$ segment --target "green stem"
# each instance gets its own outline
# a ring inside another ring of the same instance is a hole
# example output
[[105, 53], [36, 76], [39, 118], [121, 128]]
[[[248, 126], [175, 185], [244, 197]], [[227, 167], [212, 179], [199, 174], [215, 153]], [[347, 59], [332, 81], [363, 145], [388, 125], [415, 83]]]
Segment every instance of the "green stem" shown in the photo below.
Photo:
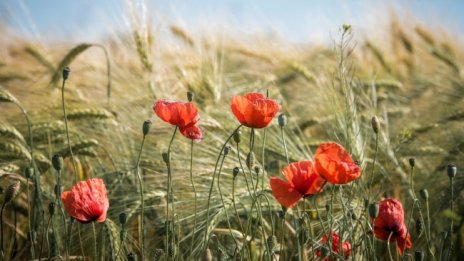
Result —
[[64, 90], [66, 81], [67, 80], [63, 79], [62, 84], [62, 108], [64, 117], [66, 134], [69, 152], [70, 152], [71, 158], [72, 161], [75, 174], [75, 183], [77, 183], [78, 179], [78, 171], [71, 145], [70, 141], [68, 125], [66, 110], [65, 101]]
[[378, 150], [378, 144], [379, 136], [380, 135], [376, 134], [375, 145], [375, 151], [373, 161], [372, 170], [371, 172], [371, 176], [368, 189], [370, 190], [372, 186], [374, 178], [374, 173], [377, 156]]
[[289, 157], [288, 155], [288, 151], [286, 143], [286, 141], [284, 133], [283, 127], [281, 127], [281, 136], [284, 148], [286, 159], [288, 166], [290, 163]]
[[145, 140], [146, 136], [147, 135], [143, 135], [142, 141], [137, 160], [136, 167], [136, 172], [139, 184], [140, 195], [141, 205], [141, 256], [141, 260], [144, 260], [145, 239], [144, 234], [144, 207], [145, 209], [144, 197], [143, 180], [140, 173], [140, 165], [141, 157]]
[[390, 232], [390, 233], [387, 240], [387, 245], [389, 257], [391, 261], [393, 261], [393, 259], [390, 246], [390, 241], [391, 237], [393, 234], [393, 232]]
[[[454, 222], [453, 217], [451, 218], [450, 227], [449, 243], [448, 260], [451, 260], [453, 248], [453, 232]], [[454, 189], [453, 182], [454, 178], [452, 177], [450, 177], [450, 208], [452, 216], [454, 212]]]
[[190, 176], [191, 184], [193, 189], [194, 195], [194, 222], [193, 227], [191, 244], [189, 253], [189, 257], [192, 257], [193, 248], [195, 236], [197, 219], [197, 194], [195, 185], [193, 177], [193, 153], [194, 143], [192, 139], [191, 144], [190, 164]]
[[[172, 199], [172, 190], [171, 163], [170, 165], [171, 160], [170, 156], [172, 144], [176, 135], [178, 127], [176, 126], [168, 146], [167, 157], [167, 162], [166, 162], [168, 174], [167, 177], [167, 192], [166, 213], [166, 221], [165, 225], [166, 237], [166, 242], [165, 240], [166, 245], [165, 247], [166, 259], [168, 256], [169, 249], [168, 247], [170, 242], [169, 233], [168, 222], [170, 218], [169, 209], [169, 204]], [[173, 211], [174, 212], [174, 203], [172, 203]], [[173, 212], [172, 215], [174, 218], [174, 214]]]
[[282, 258], [282, 260], [285, 260], [284, 255], [284, 241], [285, 231], [285, 227], [286, 211], [285, 211], [282, 218], [281, 229], [280, 247], [279, 253]]
[[94, 260], [98, 260], [97, 245], [97, 238], [95, 226], [95, 222], [92, 222], [92, 230], [94, 242]]

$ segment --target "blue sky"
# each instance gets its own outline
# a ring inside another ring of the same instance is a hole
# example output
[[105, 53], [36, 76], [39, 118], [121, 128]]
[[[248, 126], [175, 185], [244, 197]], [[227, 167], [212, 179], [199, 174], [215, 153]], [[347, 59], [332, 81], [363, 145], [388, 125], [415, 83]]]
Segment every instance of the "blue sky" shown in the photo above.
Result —
[[[176, 0], [168, 1], [161, 0], [149, 1], [135, 0], [135, 5], [140, 9], [146, 8], [146, 20], [154, 24], [171, 23], [180, 25], [191, 31], [200, 31], [206, 28], [226, 28], [227, 31], [241, 33], [271, 32], [296, 42], [328, 41], [342, 23], [351, 24], [362, 31], [376, 28], [386, 22], [391, 10], [395, 10], [401, 17], [410, 16], [433, 30], [444, 28], [458, 34], [460, 41], [464, 32], [464, 0], [412, 0], [406, 1], [356, 0], [290, 0], [286, 1], [282, 0]], [[0, 19], [20, 34], [43, 41], [51, 40], [96, 41], [105, 35], [129, 29], [127, 12], [128, 0], [82, 0], [78, 1], [50, 0], [45, 1], [31, 0], [1, 0], [0, 5]]]

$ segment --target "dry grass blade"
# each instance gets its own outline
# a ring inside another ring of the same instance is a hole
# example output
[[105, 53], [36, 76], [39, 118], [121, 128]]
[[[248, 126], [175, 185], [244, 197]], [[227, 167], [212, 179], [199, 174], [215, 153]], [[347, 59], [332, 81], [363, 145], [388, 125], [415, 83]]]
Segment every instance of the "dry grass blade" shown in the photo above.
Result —
[[170, 28], [171, 32], [180, 39], [190, 46], [194, 46], [194, 42], [192, 37], [184, 30], [182, 28], [175, 25], [171, 25]]

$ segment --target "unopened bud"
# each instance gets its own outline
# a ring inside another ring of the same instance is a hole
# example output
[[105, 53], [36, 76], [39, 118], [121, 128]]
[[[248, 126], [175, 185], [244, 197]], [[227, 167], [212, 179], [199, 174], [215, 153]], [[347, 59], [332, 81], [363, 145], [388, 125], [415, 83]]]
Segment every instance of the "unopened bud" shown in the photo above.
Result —
[[192, 102], [194, 98], [194, 93], [190, 91], [188, 91], [187, 94], [187, 100], [190, 102]]
[[53, 166], [56, 171], [61, 171], [63, 168], [63, 159], [61, 155], [57, 154], [55, 154], [52, 158], [52, 164]]
[[456, 175], [457, 171], [457, 167], [453, 164], [448, 164], [447, 169], [447, 173], [450, 178], [454, 178]]
[[19, 192], [20, 188], [20, 183], [19, 181], [15, 181], [17, 182], [11, 184], [8, 186], [4, 196], [4, 203], [2, 204], [6, 204], [13, 200], [16, 197]]
[[257, 176], [258, 175], [259, 175], [261, 170], [262, 169], [258, 166], [256, 166], [255, 165], [254, 170]]
[[427, 200], [429, 198], [429, 194], [427, 190], [428, 189], [421, 189], [420, 192], [420, 196], [425, 200]]
[[162, 154], [163, 161], [167, 164], [169, 164], [169, 158], [168, 153], [164, 152]]
[[123, 212], [119, 214], [119, 221], [121, 225], [125, 225], [127, 221], [127, 214]]
[[55, 212], [55, 204], [54, 202], [50, 202], [49, 205], [49, 209], [48, 207], [49, 213], [50, 214], [48, 215], [53, 216]]
[[415, 164], [415, 158], [410, 158], [409, 160], [409, 164], [411, 168], [414, 168]]
[[241, 141], [241, 136], [242, 132], [239, 130], [238, 130], [234, 132], [233, 137], [235, 143], [240, 143]]
[[379, 124], [379, 118], [378, 120], [377, 116], [373, 116], [371, 122], [372, 128], [375, 134], [378, 134], [380, 122]]
[[231, 149], [231, 147], [229, 146], [225, 146], [224, 149], [224, 156], [227, 156], [229, 153]]
[[278, 117], [278, 123], [280, 127], [284, 127], [287, 125], [288, 119], [287, 121], [287, 116], [284, 114], [280, 114]]
[[143, 136], [146, 136], [148, 134], [151, 127], [152, 122], [150, 120], [146, 120], [145, 122], [144, 120], [142, 131], [143, 129]]
[[132, 252], [127, 255], [127, 260], [130, 261], [135, 261], [137, 260], [137, 256], [133, 253]]
[[233, 174], [234, 179], [239, 173], [240, 171], [238, 167], [234, 167], [232, 172]]
[[255, 165], [255, 159], [254, 152], [249, 152], [251, 153], [248, 153], [246, 160], [246, 166], [251, 170]]
[[62, 76], [64, 80], [67, 80], [69, 77], [71, 70], [69, 67], [65, 67], [62, 72]]
[[419, 217], [416, 221], [415, 225], [416, 227], [416, 231], [418, 235], [421, 235], [423, 231], [424, 225], [421, 218]]
[[368, 210], [369, 214], [370, 217], [374, 219], [375, 217], [376, 219], [379, 213], [379, 205], [376, 203], [371, 203], [369, 206]]

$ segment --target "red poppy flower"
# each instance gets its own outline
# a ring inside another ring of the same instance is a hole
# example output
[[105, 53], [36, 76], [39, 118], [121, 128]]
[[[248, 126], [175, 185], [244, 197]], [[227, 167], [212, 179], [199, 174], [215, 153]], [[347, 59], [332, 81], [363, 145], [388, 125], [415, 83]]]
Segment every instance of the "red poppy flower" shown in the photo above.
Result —
[[70, 191], [66, 191], [61, 194], [61, 200], [63, 201], [66, 212], [81, 223], [87, 223], [93, 221], [103, 222], [106, 218], [109, 204], [106, 187], [102, 179], [94, 178], [77, 183]]
[[346, 184], [360, 177], [361, 171], [360, 167], [356, 165], [350, 156], [342, 146], [336, 143], [326, 143], [320, 144], [316, 152], [314, 157], [315, 161], [315, 168], [319, 175], [332, 184]]
[[[339, 249], [340, 239], [339, 235], [335, 232], [332, 232], [332, 240], [331, 238], [332, 244], [332, 251], [338, 254], [343, 256], [346, 260], [351, 254], [352, 245], [348, 242], [342, 242], [342, 248], [343, 254], [339, 253]], [[328, 233], [322, 237], [321, 244], [322, 245], [326, 244], [326, 243], [328, 239], [329, 233]], [[317, 256], [321, 256], [322, 254], [320, 250], [319, 249], [316, 253]], [[330, 259], [326, 258], [323, 260], [326, 261]]]
[[402, 205], [398, 200], [394, 199], [386, 199], [381, 201], [379, 205], [379, 213], [378, 217], [374, 220], [374, 233], [375, 237], [382, 240], [387, 241], [391, 233], [393, 233], [390, 238], [390, 242], [397, 241], [398, 251], [401, 256], [402, 254], [404, 246], [406, 250], [411, 248], [412, 246], [409, 233], [407, 235], [407, 228], [403, 222], [404, 218], [404, 213]]
[[316, 194], [321, 188], [325, 181], [315, 172], [312, 161], [301, 161], [299, 162], [292, 163], [283, 170], [283, 173], [287, 180], [287, 182], [279, 178], [273, 177], [270, 178], [270, 185], [274, 196], [281, 205], [287, 208], [290, 208], [296, 205], [300, 199], [306, 196], [310, 196]]
[[180, 128], [180, 130], [181, 134], [187, 138], [197, 142], [201, 141], [202, 137], [202, 129], [195, 125], [191, 125], [193, 126], [189, 126]]
[[240, 123], [248, 127], [255, 128], [263, 128], [267, 126], [271, 121], [280, 109], [281, 107], [275, 100], [269, 99], [265, 96], [259, 93], [249, 93], [243, 96], [234, 96], [231, 101], [231, 109], [233, 113]]
[[180, 128], [194, 125], [198, 122], [200, 117], [198, 111], [196, 107], [193, 103], [189, 102], [181, 102], [171, 101], [163, 99], [156, 101], [153, 107], [154, 112], [164, 121]]

